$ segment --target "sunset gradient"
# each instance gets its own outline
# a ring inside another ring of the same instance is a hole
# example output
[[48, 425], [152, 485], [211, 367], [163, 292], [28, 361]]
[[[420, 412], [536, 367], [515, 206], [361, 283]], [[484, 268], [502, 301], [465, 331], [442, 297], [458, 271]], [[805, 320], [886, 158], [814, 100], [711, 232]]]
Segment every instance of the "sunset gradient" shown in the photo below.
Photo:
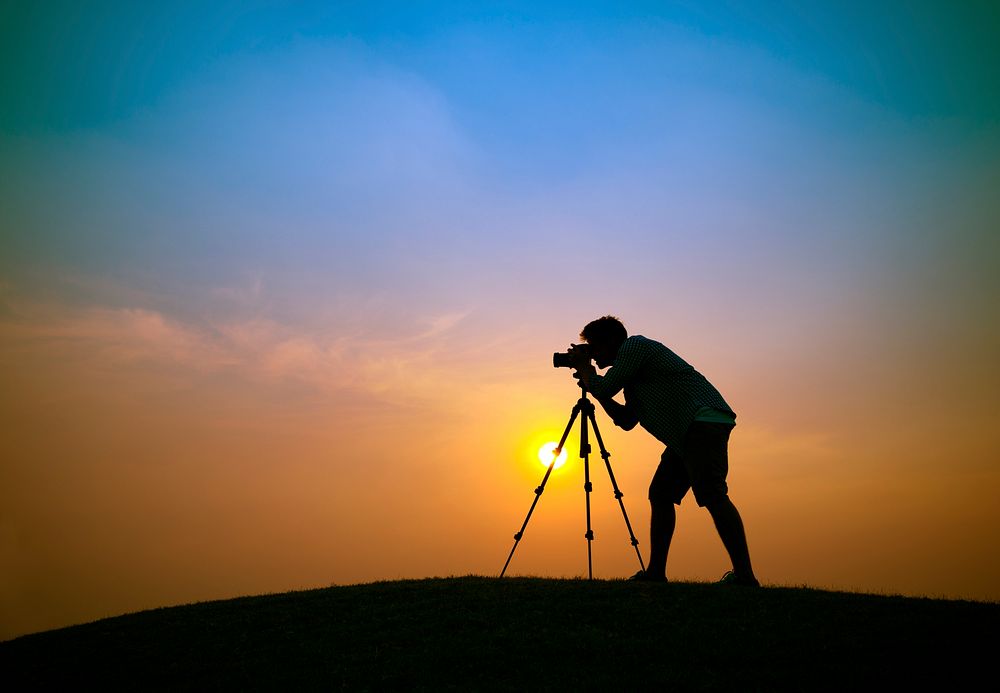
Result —
[[[547, 3], [74, 3], [5, 3], [0, 26], [0, 638], [156, 606], [343, 583], [440, 575], [497, 574], [543, 473], [537, 450], [560, 436], [579, 391], [569, 372], [550, 365], [589, 320], [618, 314], [630, 331], [664, 342], [708, 377], [739, 415], [731, 443], [730, 490], [744, 517], [757, 574], [764, 583], [1000, 600], [1000, 405], [1000, 193], [1000, 17], [993, 3], [752, 3]], [[567, 463], [553, 473], [508, 573], [554, 576], [586, 574], [583, 476], [574, 433]], [[625, 433], [597, 414], [643, 555], [648, 553], [646, 489], [663, 447], [641, 430]], [[668, 569], [671, 579], [715, 580], [730, 566], [708, 515], [689, 499], [681, 506]], [[635, 556], [602, 467], [594, 475], [594, 576], [623, 577], [636, 572]]]

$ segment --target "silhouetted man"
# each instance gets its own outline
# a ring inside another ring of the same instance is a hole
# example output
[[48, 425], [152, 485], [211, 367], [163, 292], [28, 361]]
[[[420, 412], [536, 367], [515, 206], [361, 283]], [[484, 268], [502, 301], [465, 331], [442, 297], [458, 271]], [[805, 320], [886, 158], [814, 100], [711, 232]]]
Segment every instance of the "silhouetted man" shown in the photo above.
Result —
[[[665, 581], [667, 556], [676, 521], [675, 505], [692, 489], [698, 505], [707, 508], [732, 562], [733, 570], [723, 576], [722, 583], [758, 586], [751, 564], [744, 527], [739, 512], [728, 496], [728, 440], [735, 423], [735, 413], [707, 379], [663, 344], [639, 335], [629, 337], [623, 324], [616, 317], [606, 316], [587, 324], [579, 336], [588, 343], [590, 355], [600, 369], [611, 367], [603, 376], [599, 375], [582, 349], [571, 349], [578, 376], [618, 427], [629, 431], [638, 423], [666, 446], [649, 488], [651, 511], [649, 567], [633, 576], [635, 580]], [[619, 403], [612, 398], [624, 389], [625, 405]]]

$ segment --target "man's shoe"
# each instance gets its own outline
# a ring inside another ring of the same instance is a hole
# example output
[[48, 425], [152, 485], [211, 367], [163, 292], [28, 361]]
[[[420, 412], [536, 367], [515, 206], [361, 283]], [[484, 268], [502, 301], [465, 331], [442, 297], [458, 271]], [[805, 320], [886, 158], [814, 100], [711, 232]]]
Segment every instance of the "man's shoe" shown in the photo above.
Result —
[[753, 587], [760, 587], [760, 583], [756, 578], [752, 576], [748, 578], [739, 576], [732, 571], [727, 571], [719, 581], [717, 584], [724, 585], [735, 585]]
[[658, 576], [641, 569], [629, 579], [632, 581], [657, 582], [665, 583], [669, 581], [663, 576]]

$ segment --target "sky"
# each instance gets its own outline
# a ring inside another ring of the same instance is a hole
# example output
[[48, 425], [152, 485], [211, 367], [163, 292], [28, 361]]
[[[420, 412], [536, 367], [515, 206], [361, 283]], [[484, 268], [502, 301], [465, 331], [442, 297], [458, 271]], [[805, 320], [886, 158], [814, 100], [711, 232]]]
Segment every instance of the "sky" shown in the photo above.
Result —
[[[120, 3], [4, 3], [0, 28], [0, 638], [171, 604], [375, 580], [499, 573], [543, 473], [537, 447], [560, 436], [579, 393], [568, 371], [550, 366], [590, 319], [614, 313], [630, 331], [664, 342], [709, 378], [739, 415], [730, 446], [730, 493], [743, 515], [757, 574], [767, 584], [985, 600], [1000, 600], [1000, 527], [997, 413], [1000, 275], [1000, 48], [993, 39], [1000, 15], [992, 3], [568, 3], [318, 2]], [[515, 575], [585, 576], [583, 470], [574, 433], [568, 463], [554, 473], [508, 570]], [[646, 490], [663, 446], [639, 429], [626, 434], [597, 414], [644, 555], [648, 551]], [[667, 574], [677, 580], [716, 580], [730, 566], [708, 515], [689, 498], [681, 506]], [[594, 468], [594, 576], [625, 577], [638, 567], [599, 457]]]

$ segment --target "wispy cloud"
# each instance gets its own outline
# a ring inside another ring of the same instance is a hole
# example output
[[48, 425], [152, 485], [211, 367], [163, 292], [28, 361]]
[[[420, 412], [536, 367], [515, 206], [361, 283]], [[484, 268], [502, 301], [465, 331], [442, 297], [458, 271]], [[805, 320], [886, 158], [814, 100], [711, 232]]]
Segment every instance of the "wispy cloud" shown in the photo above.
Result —
[[336, 325], [307, 329], [264, 318], [224, 320], [214, 324], [193, 324], [151, 309], [94, 307], [74, 309], [53, 305], [15, 303], [8, 315], [0, 317], [0, 339], [10, 348], [49, 358], [70, 358], [96, 361], [108, 366], [143, 369], [168, 367], [199, 375], [224, 371], [258, 384], [295, 383], [326, 393], [359, 391], [397, 402], [428, 397], [440, 387], [441, 366], [435, 366], [434, 354], [441, 352], [452, 330], [468, 315], [468, 311], [430, 315], [414, 322], [418, 327], [393, 339], [372, 335], [363, 330], [340, 331]]

